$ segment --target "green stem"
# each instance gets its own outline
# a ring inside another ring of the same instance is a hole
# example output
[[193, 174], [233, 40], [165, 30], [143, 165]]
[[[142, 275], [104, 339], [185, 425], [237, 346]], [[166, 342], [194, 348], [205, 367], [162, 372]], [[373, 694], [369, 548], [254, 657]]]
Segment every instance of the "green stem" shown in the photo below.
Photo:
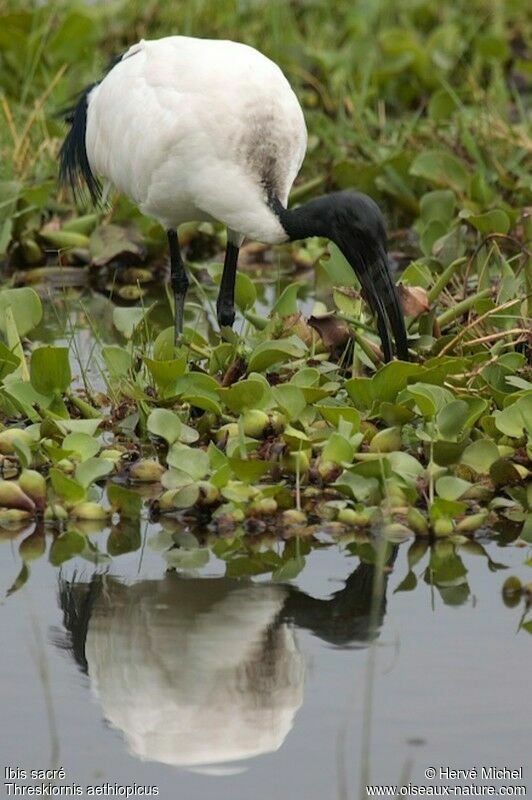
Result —
[[473, 307], [478, 300], [488, 297], [492, 291], [491, 287], [489, 287], [481, 291], [480, 291], [451, 307], [438, 316], [437, 321], [440, 328], [442, 328], [462, 315]]
[[430, 291], [429, 290], [427, 297], [430, 304], [436, 301], [442, 291], [446, 286], [454, 275], [458, 268], [467, 261], [467, 257], [460, 257], [451, 263], [440, 276]]

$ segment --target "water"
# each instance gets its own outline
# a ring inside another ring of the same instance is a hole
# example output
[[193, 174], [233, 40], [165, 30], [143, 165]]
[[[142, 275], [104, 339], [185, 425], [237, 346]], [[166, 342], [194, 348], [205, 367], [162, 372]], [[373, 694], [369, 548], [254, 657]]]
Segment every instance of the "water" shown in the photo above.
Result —
[[[2, 723], [0, 737], [0, 766], [27, 769], [63, 767], [67, 775], [57, 785], [156, 785], [162, 798], [198, 798], [210, 800], [359, 798], [364, 764], [374, 782], [396, 784], [402, 774], [413, 783], [430, 784], [423, 776], [425, 768], [525, 767], [524, 779], [505, 783], [526, 785], [530, 766], [529, 633], [518, 628], [524, 608], [522, 600], [513, 607], [504, 605], [500, 587], [509, 573], [527, 580], [527, 549], [502, 538], [471, 551], [456, 550], [468, 573], [448, 588], [432, 586], [423, 579], [429, 553], [413, 569], [419, 580], [412, 591], [396, 591], [407, 573], [408, 542], [390, 551], [390, 570], [385, 580], [385, 597], [374, 609], [375, 627], [370, 619], [374, 566], [361, 563], [351, 545], [333, 543], [312, 551], [298, 579], [290, 584], [273, 584], [264, 579], [234, 581], [223, 577], [224, 563], [214, 558], [193, 578], [166, 572], [161, 555], [148, 547], [113, 559], [105, 569], [79, 559], [55, 570], [44, 556], [31, 564], [30, 580], [0, 606]], [[0, 533], [0, 588], [3, 595], [20, 570], [19, 536]], [[105, 551], [105, 532], [92, 536]]]

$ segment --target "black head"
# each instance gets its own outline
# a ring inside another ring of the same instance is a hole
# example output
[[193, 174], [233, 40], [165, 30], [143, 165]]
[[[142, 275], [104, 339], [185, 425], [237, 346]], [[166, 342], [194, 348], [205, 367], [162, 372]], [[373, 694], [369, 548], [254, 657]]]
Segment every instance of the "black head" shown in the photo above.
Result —
[[348, 191], [342, 191], [320, 197], [292, 211], [284, 211], [279, 215], [282, 223], [291, 240], [315, 236], [324, 236], [332, 240], [340, 249], [356, 273], [368, 302], [377, 317], [377, 325], [382, 342], [385, 359], [389, 361], [392, 357], [391, 331], [395, 339], [397, 355], [402, 359], [408, 360], [407, 338], [403, 315], [389, 266], [386, 248], [386, 232], [384, 218], [377, 204], [367, 195]]

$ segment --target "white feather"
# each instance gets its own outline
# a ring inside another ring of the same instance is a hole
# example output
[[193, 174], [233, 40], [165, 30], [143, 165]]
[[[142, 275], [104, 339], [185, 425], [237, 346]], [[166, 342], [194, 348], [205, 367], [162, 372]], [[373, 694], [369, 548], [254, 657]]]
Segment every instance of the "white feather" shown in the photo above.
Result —
[[132, 47], [89, 95], [86, 138], [87, 152], [92, 171], [107, 178], [136, 203], [144, 214], [155, 218], [168, 229], [190, 220], [219, 220], [234, 232], [233, 238], [245, 237], [273, 244], [288, 237], [268, 203], [268, 190], [276, 194], [284, 206], [306, 151], [307, 133], [302, 110], [294, 93], [279, 67], [253, 48], [233, 42], [173, 36], [154, 41], [142, 41]]

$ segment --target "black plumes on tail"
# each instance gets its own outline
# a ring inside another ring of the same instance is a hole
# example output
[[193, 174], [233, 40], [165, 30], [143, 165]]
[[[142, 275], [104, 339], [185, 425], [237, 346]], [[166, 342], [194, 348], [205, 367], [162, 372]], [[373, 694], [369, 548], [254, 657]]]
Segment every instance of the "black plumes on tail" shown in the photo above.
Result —
[[65, 139], [59, 153], [60, 167], [59, 175], [60, 181], [63, 185], [69, 184], [75, 196], [79, 196], [80, 186], [84, 181], [94, 205], [101, 201], [102, 191], [101, 183], [93, 174], [88, 160], [85, 141], [87, 120], [88, 96], [95, 84], [92, 84], [83, 91], [76, 104], [65, 111], [65, 119], [71, 124], [70, 130]]

